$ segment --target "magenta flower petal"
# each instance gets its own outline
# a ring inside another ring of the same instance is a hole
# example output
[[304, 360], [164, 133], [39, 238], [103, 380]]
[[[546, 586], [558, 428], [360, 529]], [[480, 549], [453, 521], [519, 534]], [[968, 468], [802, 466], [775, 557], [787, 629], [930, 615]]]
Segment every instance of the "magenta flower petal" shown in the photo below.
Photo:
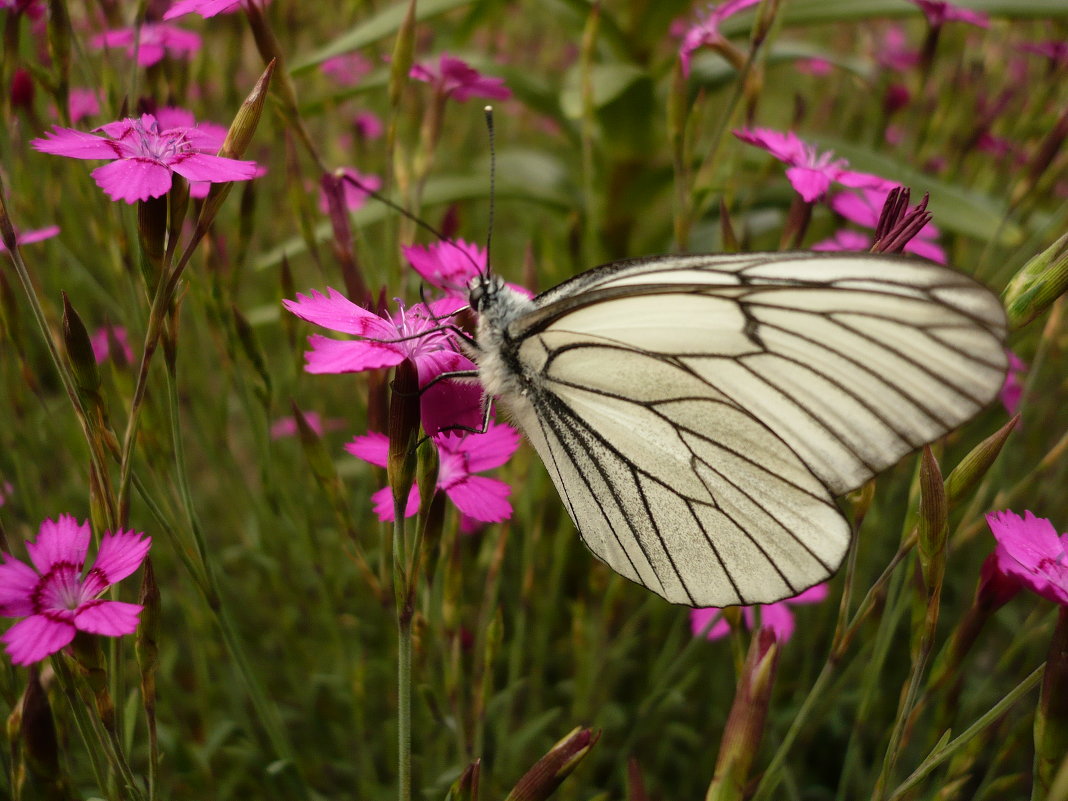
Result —
[[825, 171], [808, 167], [789, 167], [785, 172], [791, 184], [806, 202], [813, 202], [827, 192], [831, 182], [830, 178]]
[[[760, 606], [760, 625], [774, 632], [777, 641], [785, 642], [790, 639], [795, 629], [795, 617], [786, 604], [779, 603]], [[752, 607], [746, 607], [743, 613], [750, 628], [753, 628], [755, 621], [755, 615]]]
[[841, 229], [831, 238], [812, 245], [810, 249], [814, 251], [853, 251], [862, 252], [870, 249], [872, 242], [871, 237], [851, 229]]
[[[388, 486], [372, 494], [371, 498], [374, 512], [380, 521], [389, 522], [394, 521], [394, 511], [392, 491]], [[417, 514], [419, 509], [419, 493], [418, 486], [413, 484], [411, 488], [405, 510], [405, 517], [411, 517]]]
[[1059, 536], [1049, 519], [1035, 517], [1029, 510], [1023, 518], [1010, 511], [988, 513], [987, 522], [998, 544], [995, 552], [999, 569], [1005, 574], [1015, 578], [1036, 593], [1057, 603], [1068, 605], [1068, 535]]
[[[691, 630], [694, 637], [704, 636], [710, 640], [720, 639], [730, 633], [730, 625], [723, 616], [721, 608], [695, 608], [690, 610], [690, 620]], [[707, 628], [711, 622], [711, 628]]]
[[367, 340], [357, 341], [342, 341], [319, 335], [312, 335], [307, 338], [311, 349], [305, 353], [305, 371], [316, 374], [356, 372], [398, 365], [406, 356], [388, 345]]
[[46, 574], [57, 564], [63, 563], [80, 570], [84, 564], [91, 536], [90, 528], [87, 521], [79, 525], [73, 516], [64, 514], [56, 520], [47, 519], [41, 523], [36, 541], [27, 543], [27, 550], [32, 563], [39, 573]]
[[93, 571], [101, 571], [108, 586], [127, 577], [140, 567], [151, 546], [151, 539], [133, 531], [123, 531], [113, 534], [107, 534], [102, 538], [94, 564]]
[[446, 494], [456, 507], [465, 515], [484, 522], [499, 522], [511, 517], [512, 508], [508, 500], [511, 490], [510, 486], [504, 482], [495, 479], [479, 476], [470, 476], [464, 480], [446, 489]]
[[163, 15], [162, 19], [166, 21], [192, 13], [197, 13], [204, 18], [209, 18], [222, 13], [231, 13], [239, 10], [241, 5], [240, 0], [177, 0]]
[[159, 163], [145, 159], [122, 159], [99, 167], [92, 171], [91, 175], [101, 189], [113, 200], [122, 200], [129, 203], [163, 196], [170, 190], [172, 183], [171, 171]]
[[17, 623], [0, 637], [0, 641], [5, 642], [5, 649], [15, 665], [28, 665], [38, 661], [66, 647], [74, 638], [76, 631], [75, 626], [67, 622], [54, 621], [42, 615], [34, 615]]
[[298, 293], [296, 301], [283, 300], [284, 307], [300, 318], [329, 329], [368, 338], [393, 339], [398, 337], [397, 328], [381, 317], [357, 305], [333, 288], [327, 288], [327, 296], [315, 290], [308, 296]]
[[442, 54], [437, 66], [427, 63], [416, 64], [410, 70], [409, 75], [414, 79], [434, 84], [437, 91], [460, 102], [476, 97], [504, 100], [512, 96], [511, 90], [504, 86], [503, 79], [483, 75], [463, 61], [447, 54]]
[[21, 617], [33, 614], [34, 609], [31, 597], [40, 577], [34, 569], [22, 562], [8, 556], [4, 556], [5, 561], [0, 564], [0, 615], [11, 617]]
[[369, 463], [383, 468], [387, 467], [388, 447], [388, 437], [384, 434], [376, 432], [370, 432], [364, 435], [355, 436], [351, 442], [345, 445], [345, 450], [351, 454]]
[[31, 146], [40, 152], [82, 159], [113, 159], [121, 156], [121, 150], [114, 141], [97, 135], [53, 125], [53, 130], [45, 133], [45, 138], [31, 140]]
[[121, 636], [133, 633], [137, 627], [142, 606], [135, 604], [97, 599], [86, 603], [75, 613], [74, 624], [78, 629], [89, 633], [110, 636]]
[[206, 181], [214, 183], [247, 180], [256, 176], [257, 164], [252, 161], [245, 161], [205, 154], [192, 153], [184, 157], [177, 158], [169, 164], [173, 171], [192, 181]]
[[472, 473], [481, 472], [501, 466], [508, 461], [520, 444], [521, 436], [517, 430], [506, 424], [492, 424], [484, 434], [464, 437], [456, 447], [456, 451], [466, 455], [468, 468]]

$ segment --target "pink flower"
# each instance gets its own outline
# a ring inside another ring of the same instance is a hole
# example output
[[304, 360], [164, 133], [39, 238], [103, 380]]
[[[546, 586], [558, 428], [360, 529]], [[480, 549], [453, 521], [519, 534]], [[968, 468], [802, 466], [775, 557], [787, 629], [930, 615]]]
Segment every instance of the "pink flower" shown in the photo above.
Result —
[[421, 417], [425, 431], [432, 433], [457, 425], [476, 427], [482, 423], [481, 389], [477, 384], [446, 381], [431, 382], [442, 373], [476, 369], [474, 363], [455, 348], [454, 333], [442, 326], [442, 320], [467, 304], [460, 298], [444, 298], [424, 307], [400, 308], [395, 316], [381, 317], [355, 304], [332, 288], [326, 296], [314, 290], [309, 297], [298, 293], [297, 301], [283, 300], [284, 307], [299, 317], [326, 328], [357, 336], [358, 340], [340, 340], [318, 335], [309, 336], [310, 350], [306, 352], [305, 371], [316, 374], [356, 372], [394, 366], [409, 358], [414, 363], [421, 389]]
[[91, 174], [95, 181], [111, 199], [131, 202], [165, 195], [172, 186], [172, 173], [177, 173], [190, 181], [224, 182], [246, 180], [255, 176], [257, 164], [251, 162], [210, 155], [217, 147], [211, 132], [189, 127], [163, 128], [152, 114], [144, 114], [140, 119], [128, 118], [101, 126], [95, 130], [103, 131], [105, 136], [54, 126], [44, 139], [34, 139], [30, 145], [42, 152], [82, 159], [113, 159], [111, 163], [95, 169]]
[[201, 37], [197, 34], [166, 23], [145, 23], [139, 28], [128, 28], [111, 30], [93, 37], [90, 44], [97, 48], [111, 48], [124, 47], [127, 56], [132, 58], [136, 54], [138, 65], [145, 67], [151, 66], [161, 61], [166, 54], [175, 57], [189, 57], [200, 49], [202, 44]]
[[961, 8], [943, 0], [909, 0], [915, 5], [919, 7], [926, 17], [929, 25], [933, 27], [939, 27], [948, 21], [959, 21], [985, 28], [989, 27], [989, 19], [985, 13]]
[[[377, 176], [370, 174], [364, 174], [351, 167], [345, 167], [338, 170], [340, 174], [353, 180], [342, 180], [342, 192], [346, 208], [353, 212], [365, 204], [369, 194], [361, 186], [376, 192], [382, 188], [382, 180]], [[329, 214], [329, 203], [326, 195], [320, 188], [319, 201], [319, 210], [325, 214]]]
[[[114, 361], [122, 365], [127, 365], [133, 363], [133, 353], [128, 340], [126, 329], [121, 326], [115, 326], [108, 324], [96, 330], [89, 339], [96, 364], [101, 364], [111, 356]], [[117, 346], [118, 354], [112, 354], [112, 346], [113, 342]]]
[[908, 47], [908, 41], [905, 31], [901, 26], [894, 25], [886, 29], [883, 35], [881, 45], [875, 48], [875, 56], [879, 64], [894, 71], [903, 71], [918, 64], [920, 60], [920, 53]]
[[[896, 185], [891, 182], [886, 182], [884, 187], [864, 187], [854, 191], [845, 191], [834, 194], [829, 200], [830, 207], [843, 217], [859, 225], [873, 229], [877, 227], [882, 208], [890, 191]], [[941, 231], [933, 224], [928, 222], [905, 246], [905, 252], [912, 253], [942, 264], [947, 262], [945, 251], [936, 243]]]
[[76, 122], [87, 117], [96, 116], [100, 111], [99, 99], [96, 90], [83, 88], [72, 88], [69, 95], [68, 106], [71, 121]]
[[140, 605], [100, 599], [100, 595], [114, 583], [130, 575], [141, 565], [151, 545], [151, 538], [132, 531], [104, 534], [93, 567], [83, 574], [90, 538], [88, 521], [79, 525], [73, 516], [61, 515], [57, 521], [45, 520], [41, 525], [36, 542], [26, 542], [32, 567], [5, 554], [0, 567], [0, 616], [24, 617], [0, 638], [14, 664], [29, 665], [69, 645], [78, 631], [109, 636], [120, 636], [132, 633], [137, 628]]
[[[302, 414], [308, 425], [316, 434], [320, 435], [327, 430], [337, 430], [345, 426], [346, 421], [339, 419], [324, 420], [317, 412], [311, 411]], [[270, 435], [273, 440], [298, 435], [299, 428], [295, 417], [290, 416], [275, 420], [270, 429]]]
[[[244, 6], [247, 6], [255, 0], [177, 0], [163, 15], [163, 20], [170, 20], [191, 13], [196, 13], [205, 18], [209, 18], [219, 14], [234, 13]], [[267, 0], [257, 0], [256, 5], [262, 7], [266, 4]]]
[[848, 170], [848, 162], [844, 159], [835, 159], [832, 151], [819, 153], [814, 146], [806, 143], [790, 131], [784, 133], [768, 129], [757, 128], [734, 131], [735, 136], [745, 142], [767, 150], [772, 156], [788, 165], [786, 174], [794, 188], [806, 202], [813, 202], [825, 194], [833, 181], [851, 187], [868, 187], [885, 186], [887, 191], [895, 185], [875, 175]]
[[701, 47], [721, 44], [725, 39], [719, 31], [719, 23], [745, 9], [758, 4], [761, 0], [728, 0], [716, 6], [709, 6], [707, 11], [703, 13], [699, 11], [697, 22], [685, 30], [679, 52], [680, 63], [685, 77], [690, 75], [692, 54]]
[[45, 13], [44, 4], [41, 0], [0, 0], [0, 9], [5, 9], [16, 15], [25, 14], [31, 19], [35, 20], [40, 19]]
[[[57, 235], [61, 230], [59, 226], [52, 225], [45, 228], [22, 233], [16, 232], [16, 243], [19, 245], [29, 244], [51, 238]], [[6, 246], [0, 241], [0, 253], [6, 252]]]
[[329, 58], [321, 63], [320, 70], [342, 86], [355, 86], [361, 79], [372, 71], [373, 65], [370, 59], [358, 52], [351, 52]]
[[810, 249], [814, 251], [851, 251], [862, 252], [870, 249], [872, 242], [871, 237], [851, 229], [841, 229], [830, 238], [812, 245]]
[[[486, 273], [486, 253], [484, 248], [474, 243], [469, 243], [462, 239], [440, 241], [427, 246], [417, 245], [402, 247], [403, 254], [415, 271], [427, 282], [455, 297], [466, 298], [469, 285], [472, 279]], [[532, 293], [524, 287], [509, 283], [510, 287], [527, 297], [533, 297]]]
[[1044, 56], [1051, 61], [1053, 66], [1061, 66], [1068, 65], [1068, 41], [1064, 40], [1051, 40], [1043, 42], [1028, 42], [1020, 45], [1020, 50]]
[[[511, 491], [508, 483], [474, 474], [501, 466], [509, 459], [519, 445], [520, 437], [516, 430], [507, 425], [492, 423], [485, 433], [454, 434], [438, 434], [432, 438], [438, 450], [439, 462], [437, 489], [443, 492], [465, 517], [482, 522], [499, 522], [511, 518], [512, 508], [507, 499]], [[372, 464], [386, 467], [389, 439], [383, 434], [372, 432], [355, 438], [345, 447], [348, 452]], [[382, 521], [393, 521], [394, 512], [391, 488], [386, 487], [371, 495], [375, 513]], [[417, 486], [412, 486], [405, 511], [406, 518], [415, 515], [419, 509], [419, 492]]]
[[998, 396], [1008, 414], [1015, 415], [1019, 408], [1023, 392], [1023, 386], [1020, 375], [1028, 370], [1028, 365], [1012, 351], [1007, 351], [1008, 357], [1008, 370], [1002, 387]]
[[436, 91], [459, 102], [464, 102], [474, 97], [502, 100], [510, 99], [512, 91], [506, 87], [502, 78], [484, 76], [465, 62], [452, 56], [442, 53], [437, 67], [425, 62], [412, 66], [409, 73], [411, 78], [434, 84]]
[[[795, 619], [788, 606], [799, 604], [816, 604], [826, 599], [828, 592], [827, 583], [822, 583], [809, 588], [798, 595], [773, 604], [759, 605], [761, 627], [772, 630], [779, 642], [785, 642], [790, 639], [795, 628]], [[695, 637], [703, 635], [710, 640], [718, 639], [729, 633], [729, 623], [722, 617], [720, 608], [691, 608], [690, 613], [691, 631]], [[755, 606], [743, 607], [743, 614], [748, 628], [753, 629], [756, 624]], [[718, 617], [715, 623], [711, 622]]]
[[1062, 605], [1068, 604], [1068, 534], [1058, 535], [1053, 525], [1048, 519], [1035, 517], [1029, 510], [1022, 519], [1012, 511], [1007, 511], [986, 514], [987, 522], [998, 544], [995, 551], [998, 569], [1005, 575], [1015, 578], [1024, 586], [1043, 597]]
[[365, 140], [372, 140], [380, 138], [384, 132], [384, 126], [380, 118], [375, 113], [368, 111], [364, 111], [356, 114], [353, 121], [353, 125], [358, 135]]

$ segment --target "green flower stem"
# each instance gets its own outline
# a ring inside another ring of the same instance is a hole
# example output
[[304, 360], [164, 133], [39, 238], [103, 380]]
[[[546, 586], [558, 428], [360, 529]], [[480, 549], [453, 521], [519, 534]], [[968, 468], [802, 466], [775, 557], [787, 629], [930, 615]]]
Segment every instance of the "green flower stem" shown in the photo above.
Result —
[[393, 550], [394, 564], [394, 583], [397, 600], [398, 640], [398, 662], [397, 666], [398, 686], [398, 801], [410, 801], [412, 794], [411, 763], [412, 616], [411, 598], [408, 583], [411, 577], [405, 575], [406, 565], [404, 501], [399, 494], [395, 494]]

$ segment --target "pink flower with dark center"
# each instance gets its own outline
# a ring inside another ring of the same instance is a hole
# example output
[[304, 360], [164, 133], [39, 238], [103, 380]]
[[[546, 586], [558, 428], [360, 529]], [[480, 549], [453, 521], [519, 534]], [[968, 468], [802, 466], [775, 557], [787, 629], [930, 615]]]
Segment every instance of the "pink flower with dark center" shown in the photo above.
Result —
[[1027, 588], [1039, 595], [1062, 605], [1068, 605], [1068, 534], [1058, 535], [1053, 525], [1048, 519], [1036, 517], [1028, 510], [1023, 518], [1010, 511], [987, 513], [986, 518], [991, 531], [998, 543], [995, 552], [998, 568], [1002, 574], [1014, 578]]
[[[16, 242], [19, 246], [33, 243], [54, 237], [60, 233], [60, 227], [54, 225], [44, 228], [20, 233], [16, 231]], [[0, 243], [0, 253], [6, 252], [7, 248], [1, 240]]]
[[421, 417], [425, 431], [432, 433], [454, 426], [478, 427], [482, 421], [481, 389], [479, 384], [436, 379], [441, 373], [474, 370], [475, 364], [456, 349], [454, 332], [442, 326], [448, 316], [467, 304], [462, 298], [445, 298], [431, 303], [429, 309], [420, 305], [406, 309], [402, 306], [395, 315], [382, 317], [355, 304], [332, 288], [326, 296], [314, 290], [309, 297], [298, 293], [297, 301], [283, 300], [284, 307], [299, 317], [326, 328], [360, 337], [356, 340], [340, 340], [318, 335], [309, 336], [310, 350], [306, 352], [305, 371], [316, 374], [356, 372], [394, 366], [408, 359], [416, 366], [420, 389]]
[[[880, 214], [890, 190], [897, 185], [887, 181], [885, 187], [861, 188], [854, 191], [845, 191], [833, 194], [827, 203], [833, 210], [847, 219], [864, 227], [875, 229], [879, 221]], [[936, 243], [941, 231], [932, 223], [927, 223], [904, 247], [905, 252], [912, 253], [942, 264], [947, 262], [945, 251]]]
[[768, 129], [757, 128], [736, 130], [733, 134], [743, 141], [766, 150], [777, 159], [788, 165], [786, 174], [794, 188], [806, 202], [813, 202], [825, 194], [832, 182], [851, 187], [885, 187], [887, 191], [895, 185], [875, 175], [849, 170], [846, 159], [835, 159], [832, 151], [818, 152], [814, 146], [805, 142], [790, 131], [784, 133]]
[[474, 97], [499, 100], [509, 99], [512, 95], [511, 90], [506, 87], [502, 78], [484, 76], [465, 62], [448, 54], [442, 53], [436, 66], [426, 62], [414, 65], [410, 68], [409, 76], [417, 80], [433, 84], [438, 93], [462, 103]]
[[[484, 248], [474, 243], [469, 243], [462, 239], [451, 239], [437, 242], [426, 246], [417, 245], [401, 247], [403, 254], [415, 271], [429, 283], [453, 296], [466, 299], [469, 285], [472, 279], [486, 273], [486, 253]], [[527, 297], [532, 297], [532, 293], [524, 287], [509, 283], [510, 287]]]
[[[370, 196], [366, 190], [379, 191], [382, 186], [382, 180], [377, 176], [370, 174], [364, 174], [351, 167], [341, 168], [336, 172], [352, 180], [342, 180], [342, 194], [346, 208], [350, 211], [354, 211], [362, 207]], [[319, 199], [319, 210], [325, 214], [329, 214], [329, 204], [326, 194], [320, 188]]]
[[111, 30], [93, 37], [90, 44], [97, 48], [125, 48], [126, 55], [132, 59], [136, 53], [138, 65], [145, 67], [151, 66], [162, 60], [165, 55], [188, 58], [201, 49], [202, 43], [201, 37], [197, 34], [166, 23], [144, 23], [139, 29], [131, 28]]
[[989, 19], [985, 13], [962, 8], [944, 0], [909, 0], [915, 5], [919, 7], [927, 19], [928, 23], [931, 27], [939, 27], [949, 21], [959, 21], [985, 28], [989, 27]]
[[1021, 375], [1028, 370], [1028, 365], [1012, 351], [1007, 351], [1008, 359], [1008, 370], [1002, 387], [998, 396], [1009, 415], [1015, 415], [1019, 408], [1023, 392], [1023, 384], [1021, 380]]
[[163, 128], [153, 115], [146, 114], [138, 118], [128, 118], [101, 126], [94, 130], [103, 131], [104, 136], [54, 126], [44, 139], [35, 139], [30, 144], [41, 152], [81, 159], [113, 159], [111, 163], [95, 169], [90, 175], [111, 199], [130, 203], [164, 195], [171, 189], [173, 172], [191, 181], [222, 182], [248, 180], [256, 175], [257, 163], [211, 155], [217, 148], [217, 140], [210, 131], [187, 127]]
[[356, 86], [360, 80], [372, 71], [374, 65], [369, 58], [358, 52], [351, 52], [328, 58], [321, 63], [320, 70], [342, 86]]
[[690, 75], [692, 54], [701, 47], [713, 47], [726, 41], [719, 29], [719, 25], [726, 19], [747, 8], [758, 4], [761, 0], [728, 0], [715, 6], [709, 6], [707, 11], [703, 13], [699, 11], [697, 22], [685, 30], [679, 52], [680, 63], [685, 77]]
[[[826, 599], [828, 592], [827, 583], [814, 586], [793, 597], [772, 604], [743, 607], [743, 615], [748, 628], [753, 629], [756, 624], [755, 609], [760, 608], [760, 627], [772, 630], [778, 642], [785, 642], [791, 638], [795, 628], [795, 618], [789, 607], [793, 605], [819, 603]], [[691, 631], [695, 637], [704, 635], [709, 641], [721, 638], [729, 633], [730, 627], [719, 608], [710, 607], [690, 609]]]
[[88, 521], [79, 525], [73, 516], [61, 515], [57, 521], [46, 520], [42, 523], [36, 541], [26, 543], [32, 566], [6, 555], [0, 565], [0, 616], [24, 617], [0, 638], [15, 665], [28, 665], [66, 647], [78, 631], [109, 636], [122, 636], [136, 631], [141, 605], [101, 599], [100, 595], [114, 583], [130, 575], [141, 565], [151, 545], [151, 538], [132, 531], [104, 534], [94, 564], [88, 571], [84, 570], [90, 538]]
[[[474, 474], [498, 467], [506, 463], [519, 445], [520, 437], [516, 430], [507, 425], [491, 423], [486, 433], [438, 434], [432, 438], [438, 450], [439, 465], [437, 486], [466, 518], [482, 522], [499, 522], [511, 518], [512, 508], [508, 500], [511, 489], [506, 482]], [[389, 439], [383, 434], [372, 432], [355, 438], [345, 447], [349, 453], [372, 464], [386, 467]], [[371, 495], [375, 513], [382, 521], [392, 521], [395, 516], [391, 489], [386, 487]], [[405, 516], [410, 518], [419, 511], [419, 489], [413, 485], [407, 501]]]

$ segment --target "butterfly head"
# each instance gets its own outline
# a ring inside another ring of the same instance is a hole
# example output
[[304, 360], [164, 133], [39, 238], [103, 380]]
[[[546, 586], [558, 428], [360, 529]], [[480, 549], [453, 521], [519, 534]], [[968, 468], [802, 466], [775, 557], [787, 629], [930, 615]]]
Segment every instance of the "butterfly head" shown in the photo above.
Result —
[[496, 303], [505, 284], [503, 279], [496, 275], [479, 275], [472, 279], [468, 287], [468, 297], [470, 305], [475, 312], [481, 314], [489, 307]]

